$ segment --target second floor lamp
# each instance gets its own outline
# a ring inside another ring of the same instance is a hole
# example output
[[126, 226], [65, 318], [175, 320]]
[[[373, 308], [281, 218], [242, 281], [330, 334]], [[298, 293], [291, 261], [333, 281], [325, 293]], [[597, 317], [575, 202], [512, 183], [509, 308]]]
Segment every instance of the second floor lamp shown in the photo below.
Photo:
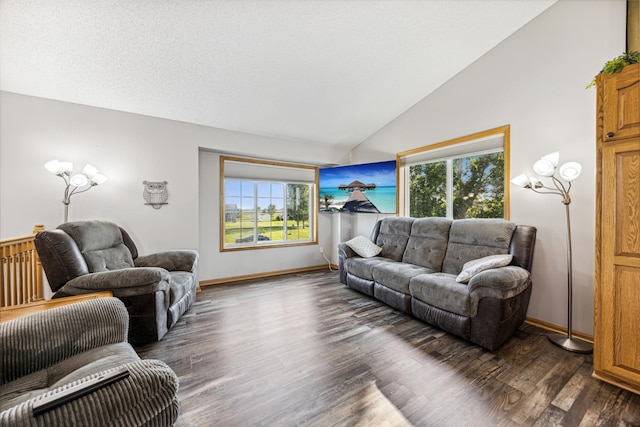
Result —
[[569, 208], [571, 201], [569, 193], [573, 181], [579, 177], [583, 166], [577, 162], [566, 162], [558, 168], [559, 153], [555, 152], [546, 155], [534, 163], [533, 170], [537, 175], [550, 178], [553, 186], [547, 186], [535, 177], [528, 176], [524, 173], [515, 177], [510, 181], [515, 185], [529, 189], [540, 194], [551, 194], [560, 196], [565, 207], [567, 258], [567, 317], [567, 335], [555, 333], [548, 335], [548, 339], [554, 344], [566, 350], [578, 353], [590, 353], [594, 350], [591, 344], [573, 337], [572, 330], [572, 257], [570, 214]]

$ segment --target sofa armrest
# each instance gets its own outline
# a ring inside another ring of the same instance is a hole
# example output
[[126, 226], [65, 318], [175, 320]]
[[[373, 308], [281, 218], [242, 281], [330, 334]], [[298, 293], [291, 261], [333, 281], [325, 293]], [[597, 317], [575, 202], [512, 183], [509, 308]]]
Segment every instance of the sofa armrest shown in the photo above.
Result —
[[193, 250], [174, 250], [137, 257], [134, 261], [135, 267], [159, 267], [169, 271], [182, 271], [195, 273], [198, 259], [198, 253]]
[[72, 386], [78, 386], [106, 373], [100, 372], [42, 394], [0, 413], [0, 426], [77, 425], [105, 426], [110, 425], [172, 425], [176, 419], [178, 410], [177, 397], [178, 380], [176, 374], [163, 362], [156, 360], [141, 360], [123, 365], [129, 372], [129, 376], [58, 406], [37, 416], [33, 416], [33, 405], [49, 396], [55, 396]]
[[530, 283], [530, 272], [524, 268], [510, 265], [503, 267], [485, 270], [472, 277], [468, 284], [469, 294], [478, 300], [484, 297], [491, 297], [503, 299], [512, 297], [523, 291]]
[[115, 297], [90, 300], [52, 309], [16, 319], [0, 324], [0, 336], [2, 341], [1, 364], [1, 383], [5, 384], [23, 376], [40, 370], [73, 356], [97, 347], [126, 341], [127, 337], [129, 321], [128, 313], [123, 303]]
[[344, 242], [342, 242], [338, 244], [338, 248], [339, 256], [344, 258], [359, 257], [359, 255]]
[[61, 295], [75, 295], [85, 293], [108, 290], [112, 291], [114, 297], [125, 297], [153, 293], [157, 291], [161, 291], [168, 292], [171, 279], [170, 273], [166, 270], [158, 267], [135, 267], [123, 269], [92, 273], [72, 279], [65, 284], [59, 291]]
[[359, 255], [344, 242], [338, 243], [339, 267], [339, 279], [341, 283], [346, 285], [347, 281], [346, 260], [353, 257], [359, 257]]

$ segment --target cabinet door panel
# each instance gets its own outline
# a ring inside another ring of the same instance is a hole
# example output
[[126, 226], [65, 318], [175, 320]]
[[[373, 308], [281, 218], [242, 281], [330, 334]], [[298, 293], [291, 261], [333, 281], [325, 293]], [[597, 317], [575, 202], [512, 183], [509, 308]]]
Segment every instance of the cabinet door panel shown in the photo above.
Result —
[[638, 339], [640, 328], [640, 138], [635, 138], [604, 145], [602, 153], [602, 226], [601, 281], [598, 289], [599, 307], [598, 319], [596, 323], [597, 336], [601, 337], [595, 356], [596, 370], [613, 376], [640, 387], [640, 343]]
[[614, 210], [615, 216], [615, 255], [620, 255], [640, 258], [640, 150], [621, 152], [615, 155], [615, 206]]
[[633, 373], [640, 379], [640, 342], [637, 337], [640, 330], [640, 295], [640, 268], [629, 267], [625, 266], [616, 268], [615, 310], [614, 331], [614, 356], [613, 365]]
[[638, 76], [640, 75], [640, 64], [635, 64], [625, 68], [621, 73], [612, 75], [611, 77], [604, 80], [604, 103], [606, 107], [604, 114], [604, 138], [605, 142], [627, 138], [640, 135], [640, 84]]

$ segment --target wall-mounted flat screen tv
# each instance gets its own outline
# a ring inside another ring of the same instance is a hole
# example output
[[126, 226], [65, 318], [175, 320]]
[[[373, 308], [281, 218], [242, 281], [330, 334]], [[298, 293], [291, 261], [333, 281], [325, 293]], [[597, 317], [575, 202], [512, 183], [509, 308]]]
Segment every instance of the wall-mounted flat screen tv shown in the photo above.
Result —
[[396, 161], [390, 161], [324, 168], [319, 168], [319, 203], [320, 211], [373, 213], [397, 213], [396, 198], [397, 185], [396, 170]]

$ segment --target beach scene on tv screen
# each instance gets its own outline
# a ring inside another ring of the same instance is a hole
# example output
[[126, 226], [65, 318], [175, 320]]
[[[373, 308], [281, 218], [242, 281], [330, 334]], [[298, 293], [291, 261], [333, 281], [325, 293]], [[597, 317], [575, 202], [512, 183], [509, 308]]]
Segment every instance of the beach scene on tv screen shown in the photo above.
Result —
[[396, 160], [391, 161], [325, 168], [320, 168], [319, 173], [319, 201], [320, 211], [333, 212], [390, 213], [396, 213]]

